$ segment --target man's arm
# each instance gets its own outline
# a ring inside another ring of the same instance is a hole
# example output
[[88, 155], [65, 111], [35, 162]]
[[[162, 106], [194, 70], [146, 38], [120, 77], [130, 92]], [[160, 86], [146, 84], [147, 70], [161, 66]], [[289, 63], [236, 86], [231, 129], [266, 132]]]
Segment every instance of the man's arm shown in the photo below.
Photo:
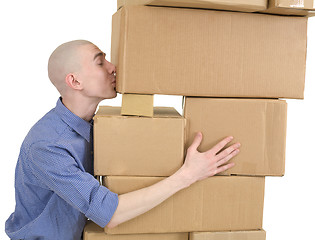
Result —
[[38, 141], [30, 146], [28, 158], [25, 162], [27, 166], [26, 170], [30, 176], [32, 184], [39, 187], [48, 192], [52, 191], [46, 195], [52, 194], [52, 192], [56, 194], [74, 208], [83, 213], [88, 218], [100, 226], [106, 226], [117, 208], [118, 202], [118, 195], [110, 191], [99, 183], [94, 177], [94, 176], [82, 170], [79, 166], [77, 161], [68, 150], [68, 147], [56, 142]]
[[150, 210], [177, 192], [200, 180], [204, 179], [226, 170], [234, 166], [234, 163], [225, 164], [239, 152], [240, 143], [236, 143], [220, 152], [223, 147], [232, 140], [232, 136], [224, 139], [211, 149], [205, 152], [200, 153], [197, 149], [201, 142], [202, 138], [202, 134], [198, 132], [192, 144], [188, 149], [184, 164], [178, 171], [171, 176], [151, 186], [135, 191], [124, 194], [118, 195], [119, 201], [118, 206], [107, 227], [112, 228], [122, 223], [140, 215]]

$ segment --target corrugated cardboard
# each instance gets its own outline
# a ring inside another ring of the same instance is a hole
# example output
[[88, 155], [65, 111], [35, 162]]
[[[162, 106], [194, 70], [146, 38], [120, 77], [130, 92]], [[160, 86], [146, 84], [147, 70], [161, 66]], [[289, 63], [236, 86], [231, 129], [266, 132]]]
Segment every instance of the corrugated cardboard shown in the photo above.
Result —
[[285, 15], [293, 15], [308, 16], [312, 16], [315, 12], [315, 7], [314, 0], [269, 0], [268, 6], [267, 10], [262, 11], [262, 12], [267, 13]]
[[121, 175], [154, 176], [170, 176], [182, 166], [184, 159], [184, 136], [185, 120], [174, 108], [158, 107], [154, 107], [154, 115], [152, 118], [132, 116], [120, 116], [121, 107], [116, 107], [102, 106], [94, 117], [94, 175]]
[[258, 230], [254, 231], [242, 231], [222, 232], [193, 232], [189, 234], [189, 239], [192, 240], [266, 240], [266, 232], [263, 230]]
[[287, 120], [287, 106], [286, 101], [282, 100], [262, 99], [244, 99], [222, 98], [203, 98], [185, 97], [184, 116], [187, 121], [185, 150], [189, 147], [198, 131], [203, 132], [203, 140], [198, 150], [202, 152], [206, 151], [211, 148], [217, 143], [224, 138], [231, 135], [234, 139], [229, 146], [236, 142], [241, 142], [240, 153], [229, 161], [236, 163], [234, 167], [221, 174], [280, 176], [284, 175], [285, 169], [286, 124]]
[[188, 240], [188, 233], [176, 233], [156, 234], [136, 234], [114, 235], [110, 235], [105, 233], [103, 228], [100, 227], [91, 221], [89, 221], [85, 227], [84, 230], [84, 240]]
[[121, 115], [127, 115], [142, 116], [153, 117], [153, 103], [154, 95], [134, 94], [123, 94], [122, 96], [122, 100]]
[[123, 6], [134, 5], [146, 5], [165, 6], [178, 7], [199, 8], [214, 9], [225, 10], [238, 11], [253, 12], [261, 10], [265, 10], [267, 7], [267, 0], [117, 0], [117, 10]]
[[[262, 225], [264, 194], [264, 177], [214, 176], [198, 182], [183, 190], [178, 192], [151, 210], [112, 229], [105, 228], [105, 232], [112, 234], [175, 232], [214, 231], [247, 230], [261, 229]], [[103, 181], [110, 190], [118, 194], [122, 194], [149, 186], [163, 179], [158, 177], [137, 177], [107, 176]]]
[[304, 91], [306, 52], [307, 18], [278, 16], [274, 15], [193, 9], [186, 9], [144, 6], [127, 6], [119, 10], [113, 17], [112, 48], [111, 60], [117, 67], [117, 92], [124, 93], [156, 94], [195, 96], [215, 96], [228, 97], [303, 98]]

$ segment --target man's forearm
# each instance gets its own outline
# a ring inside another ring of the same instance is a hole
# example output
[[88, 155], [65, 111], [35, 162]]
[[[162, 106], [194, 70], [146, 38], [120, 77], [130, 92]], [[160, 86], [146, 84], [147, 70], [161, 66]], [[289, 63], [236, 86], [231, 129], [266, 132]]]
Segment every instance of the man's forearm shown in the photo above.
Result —
[[127, 221], [148, 211], [158, 205], [171, 196], [177, 192], [189, 186], [193, 181], [185, 174], [183, 169], [181, 169], [171, 176], [155, 184], [148, 187], [124, 194], [119, 195], [119, 202], [116, 210], [111, 220], [106, 227], [112, 228], [123, 222]]

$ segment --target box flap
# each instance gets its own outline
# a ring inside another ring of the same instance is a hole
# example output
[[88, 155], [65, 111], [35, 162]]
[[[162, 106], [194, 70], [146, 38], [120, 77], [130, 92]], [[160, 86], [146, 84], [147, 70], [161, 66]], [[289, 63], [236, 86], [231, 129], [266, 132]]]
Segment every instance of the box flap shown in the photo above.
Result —
[[[122, 116], [121, 113], [121, 107], [105, 106], [99, 106], [99, 109], [94, 117], [94, 119], [100, 117], [118, 117], [125, 118], [130, 117], [141, 118], [141, 116]], [[175, 108], [171, 107], [154, 107], [154, 113], [153, 118], [183, 118], [176, 110]]]
[[160, 6], [173, 7], [194, 8], [214, 9], [234, 11], [239, 11], [252, 12], [267, 9], [267, 0], [117, 0], [117, 9], [118, 9], [124, 6], [133, 5], [143, 5]]
[[221, 232], [191, 232], [189, 235], [189, 239], [192, 240], [224, 240], [222, 239], [229, 240], [247, 240], [245, 239], [252, 240], [266, 240], [266, 232], [263, 230], [257, 230], [253, 231], [241, 231]]

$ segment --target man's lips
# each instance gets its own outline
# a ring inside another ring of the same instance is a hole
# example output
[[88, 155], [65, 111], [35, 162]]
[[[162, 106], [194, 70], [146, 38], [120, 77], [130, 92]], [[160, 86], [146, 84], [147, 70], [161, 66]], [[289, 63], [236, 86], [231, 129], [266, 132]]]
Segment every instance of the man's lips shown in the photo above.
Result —
[[112, 75], [113, 78], [112, 83], [112, 84], [116, 84], [116, 73], [115, 71]]

